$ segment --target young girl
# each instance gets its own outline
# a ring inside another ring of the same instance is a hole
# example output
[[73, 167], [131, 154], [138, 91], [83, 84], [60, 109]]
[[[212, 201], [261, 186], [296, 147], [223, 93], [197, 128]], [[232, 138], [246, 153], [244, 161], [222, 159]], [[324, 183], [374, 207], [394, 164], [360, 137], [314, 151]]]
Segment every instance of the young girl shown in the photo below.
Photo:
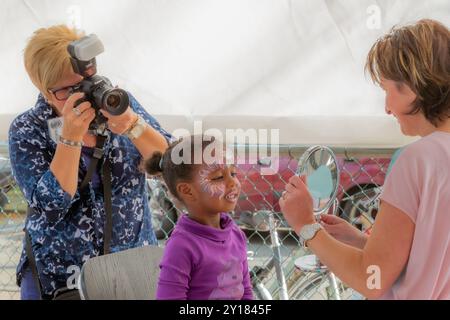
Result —
[[[210, 149], [214, 140], [204, 141], [205, 137], [192, 136], [172, 144], [164, 153], [156, 152], [146, 163], [146, 171], [152, 175], [161, 173], [171, 193], [186, 206], [188, 213], [181, 217], [167, 242], [163, 258], [160, 265], [160, 274], [157, 292], [157, 299], [174, 300], [178, 299], [199, 300], [219, 299], [224, 300], [252, 299], [252, 289], [248, 270], [246, 240], [245, 235], [227, 214], [235, 208], [240, 191], [240, 184], [236, 176], [236, 168], [232, 165], [228, 165], [222, 155], [218, 161], [203, 161], [199, 164], [194, 164], [194, 152], [201, 152], [202, 158], [206, 150]], [[182, 162], [178, 161], [181, 156]]]

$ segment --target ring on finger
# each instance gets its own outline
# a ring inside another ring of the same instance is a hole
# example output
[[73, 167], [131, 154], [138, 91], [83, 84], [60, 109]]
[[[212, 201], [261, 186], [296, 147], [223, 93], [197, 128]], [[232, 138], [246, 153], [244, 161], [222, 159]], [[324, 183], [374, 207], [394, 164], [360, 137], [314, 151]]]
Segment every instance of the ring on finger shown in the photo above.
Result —
[[77, 115], [75, 116], [80, 116], [81, 115], [81, 111], [77, 108], [73, 108], [72, 111]]

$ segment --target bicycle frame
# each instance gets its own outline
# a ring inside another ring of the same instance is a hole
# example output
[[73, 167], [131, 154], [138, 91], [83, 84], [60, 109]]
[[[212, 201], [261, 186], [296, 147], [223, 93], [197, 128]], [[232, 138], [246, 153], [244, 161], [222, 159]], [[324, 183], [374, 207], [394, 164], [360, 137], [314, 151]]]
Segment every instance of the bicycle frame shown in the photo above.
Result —
[[251, 271], [252, 283], [255, 290], [256, 290], [259, 297], [264, 300], [273, 300], [273, 297], [264, 284], [257, 278], [266, 278], [271, 269], [275, 269], [277, 284], [279, 291], [280, 300], [289, 300], [287, 285], [282, 263], [281, 246], [273, 212], [267, 211], [269, 230], [271, 239], [272, 257], [267, 265], [263, 268], [256, 267]]
[[269, 214], [269, 227], [271, 238], [271, 242], [274, 259], [274, 265], [276, 273], [279, 289], [280, 287], [280, 300], [289, 300], [287, 286], [285, 277], [282, 266], [281, 245], [276, 227], [275, 220], [272, 211]]

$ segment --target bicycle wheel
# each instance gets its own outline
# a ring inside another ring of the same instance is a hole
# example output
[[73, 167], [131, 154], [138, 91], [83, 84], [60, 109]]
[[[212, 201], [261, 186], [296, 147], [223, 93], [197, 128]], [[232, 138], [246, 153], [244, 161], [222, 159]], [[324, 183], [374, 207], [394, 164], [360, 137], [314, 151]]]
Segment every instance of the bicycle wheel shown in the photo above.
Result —
[[315, 300], [327, 300], [327, 292], [323, 291], [322, 284], [327, 281], [323, 274], [317, 274], [311, 273], [309, 274], [305, 274], [295, 282], [289, 290], [289, 296], [291, 300], [312, 300], [314, 298], [322, 298], [320, 299], [314, 299]]
[[381, 192], [381, 187], [374, 186], [352, 194], [345, 202], [343, 208], [342, 217], [363, 232], [366, 232], [366, 230], [371, 228], [378, 212], [379, 202], [379, 196]]
[[[290, 287], [289, 292], [289, 296], [291, 300], [331, 300], [335, 299], [335, 293], [329, 277], [329, 273], [306, 273], [300, 278]], [[353, 290], [344, 286], [341, 282], [338, 282], [338, 290], [342, 300], [350, 299], [353, 293]]]

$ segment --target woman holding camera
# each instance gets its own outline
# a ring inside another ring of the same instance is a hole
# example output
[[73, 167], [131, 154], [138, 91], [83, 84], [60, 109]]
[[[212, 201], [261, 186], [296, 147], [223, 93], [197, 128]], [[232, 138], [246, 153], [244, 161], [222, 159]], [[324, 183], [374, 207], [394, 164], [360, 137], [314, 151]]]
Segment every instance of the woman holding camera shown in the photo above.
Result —
[[[67, 48], [70, 43], [81, 38], [81, 34], [62, 25], [36, 31], [27, 44], [24, 54], [25, 68], [31, 80], [40, 92], [35, 106], [17, 117], [12, 123], [9, 133], [9, 148], [13, 174], [31, 210], [27, 218], [25, 229], [29, 238], [24, 240], [24, 248], [17, 270], [17, 281], [21, 288], [21, 299], [52, 299], [64, 288], [71, 287], [83, 263], [91, 257], [105, 253], [105, 202], [107, 198], [103, 181], [110, 175], [111, 231], [108, 241], [111, 252], [157, 243], [152, 229], [147, 197], [145, 174], [139, 168], [143, 158], [148, 158], [155, 151], [163, 151], [167, 148], [170, 135], [160, 127], [159, 123], [129, 94], [130, 105], [124, 114], [113, 116], [101, 110], [107, 121], [108, 128], [102, 154], [97, 166], [93, 165], [92, 177], [85, 187], [80, 186], [94, 157], [98, 157], [99, 138], [89, 130], [90, 123], [98, 116], [89, 101], [78, 104], [78, 100], [84, 97], [84, 93], [74, 92], [83, 78], [73, 70]], [[30, 261], [30, 253], [26, 249], [26, 240], [30, 240], [34, 261]], [[62, 130], [56, 135], [54, 130], [58, 123], [62, 123]], [[110, 174], [102, 170], [105, 163], [109, 163]], [[30, 268], [35, 262], [37, 275]]]

